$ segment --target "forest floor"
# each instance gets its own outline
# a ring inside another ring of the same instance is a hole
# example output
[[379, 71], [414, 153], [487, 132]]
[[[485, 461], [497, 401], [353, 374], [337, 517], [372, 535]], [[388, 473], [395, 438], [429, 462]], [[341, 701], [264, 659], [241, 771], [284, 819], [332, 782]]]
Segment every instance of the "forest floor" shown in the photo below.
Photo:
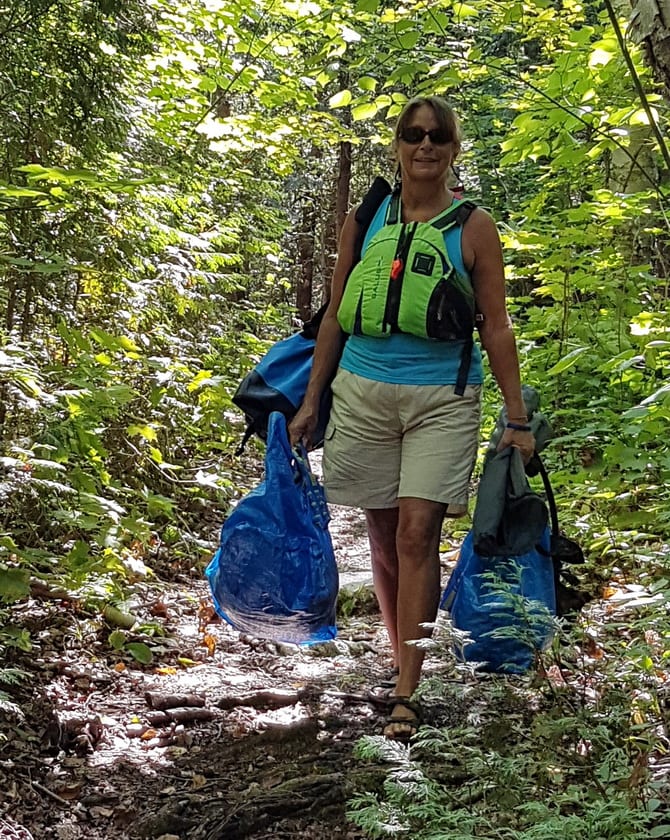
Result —
[[[34, 838], [38, 840], [99, 840], [113, 838], [211, 839], [309, 838], [315, 840], [363, 837], [346, 820], [345, 809], [356, 762], [352, 748], [361, 735], [382, 733], [384, 714], [368, 700], [367, 691], [389, 675], [390, 649], [372, 591], [367, 540], [361, 512], [333, 507], [331, 533], [340, 571], [341, 594], [337, 640], [305, 647], [259, 640], [236, 632], [214, 614], [205, 580], [197, 575], [170, 582], [155, 579], [134, 584], [128, 607], [144, 627], [144, 634], [127, 634], [127, 638], [148, 645], [154, 658], [144, 666], [125, 650], [115, 650], [108, 641], [114, 625], [82, 608], [78, 601], [43, 592], [15, 607], [13, 620], [30, 631], [32, 651], [16, 652], [8, 664], [30, 675], [11, 692], [17, 708], [0, 712], [0, 838]], [[453, 558], [446, 552], [444, 575]]]
[[[367, 691], [389, 676], [390, 650], [371, 587], [367, 541], [361, 512], [333, 507], [331, 532], [342, 578], [338, 639], [306, 648], [243, 636], [218, 620], [211, 606], [207, 585], [199, 573], [169, 581], [153, 579], [136, 582], [127, 608], [139, 617], [144, 633], [126, 638], [149, 646], [154, 659], [144, 666], [131, 655], [129, 646], [116, 651], [108, 640], [115, 627], [71, 599], [38, 593], [15, 608], [14, 621], [29, 629], [34, 648], [28, 653], [17, 652], [6, 665], [23, 669], [30, 677], [11, 691], [17, 707], [0, 711], [0, 838], [33, 838], [37, 840], [92, 840], [155, 838], [166, 840], [297, 840], [353, 840], [366, 836], [346, 819], [347, 800], [355, 790], [379, 788], [381, 770], [356, 757], [354, 746], [363, 735], [380, 735], [385, 714], [368, 701]], [[434, 712], [439, 726], [470, 710], [477, 701], [477, 676], [458, 673], [429, 651], [424, 671], [450, 681], [452, 694]], [[444, 583], [455, 560], [455, 546], [445, 537], [442, 570]]]

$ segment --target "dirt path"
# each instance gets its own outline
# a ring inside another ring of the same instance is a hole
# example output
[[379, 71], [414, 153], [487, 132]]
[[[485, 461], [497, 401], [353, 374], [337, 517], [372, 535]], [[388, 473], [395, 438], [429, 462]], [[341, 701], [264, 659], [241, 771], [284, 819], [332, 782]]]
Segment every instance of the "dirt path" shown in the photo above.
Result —
[[17, 655], [11, 664], [28, 671], [29, 679], [12, 692], [18, 708], [0, 710], [0, 838], [31, 837], [40, 840], [85, 840], [152, 838], [201, 840], [305, 837], [315, 840], [362, 837], [345, 820], [345, 800], [353, 785], [364, 783], [367, 770], [353, 759], [353, 745], [361, 735], [380, 733], [383, 719], [367, 701], [366, 691], [389, 673], [389, 648], [371, 592], [367, 543], [360, 513], [335, 507], [331, 530], [345, 592], [338, 640], [322, 645], [301, 648], [241, 636], [212, 615], [206, 584], [199, 576], [176, 583], [137, 584], [133, 603], [146, 632], [136, 639], [153, 650], [152, 664], [143, 666], [126, 651], [116, 652], [109, 644], [110, 626], [97, 615], [87, 615], [75, 602], [34, 599], [17, 607], [15, 619], [29, 628], [36, 647], [30, 655]]

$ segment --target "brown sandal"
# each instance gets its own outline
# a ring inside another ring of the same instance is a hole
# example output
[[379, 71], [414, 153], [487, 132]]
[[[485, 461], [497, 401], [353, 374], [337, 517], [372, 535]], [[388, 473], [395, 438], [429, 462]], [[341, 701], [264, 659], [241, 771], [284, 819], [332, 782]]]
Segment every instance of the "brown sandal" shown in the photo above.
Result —
[[[390, 714], [387, 716], [383, 734], [388, 739], [407, 743], [416, 733], [421, 723], [421, 707], [408, 697], [390, 695], [388, 699], [388, 705], [392, 707]], [[393, 714], [399, 709], [405, 710], [405, 714]]]
[[388, 677], [372, 688], [368, 690], [367, 695], [368, 701], [373, 705], [383, 708], [387, 708], [396, 688], [398, 677], [398, 669], [396, 667], [390, 672]]

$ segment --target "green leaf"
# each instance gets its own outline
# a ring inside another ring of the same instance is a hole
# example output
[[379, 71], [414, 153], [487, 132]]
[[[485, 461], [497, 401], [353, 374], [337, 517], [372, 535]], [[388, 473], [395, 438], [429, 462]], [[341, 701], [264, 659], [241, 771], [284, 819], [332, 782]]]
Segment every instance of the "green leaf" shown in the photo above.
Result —
[[373, 118], [377, 113], [380, 107], [375, 103], [364, 103], [366, 104], [359, 105], [352, 108], [352, 117], [354, 121], [358, 121]]
[[589, 67], [592, 68], [598, 66], [603, 66], [609, 63], [614, 56], [614, 54], [606, 50], [599, 48], [594, 49], [589, 58]]
[[547, 374], [553, 376], [563, 372], [573, 366], [578, 360], [581, 355], [590, 349], [586, 347], [582, 347], [574, 350], [565, 356], [555, 365], [547, 371]]
[[149, 441], [155, 441], [157, 438], [157, 434], [154, 428], [146, 424], [144, 425], [132, 425], [128, 427], [126, 431], [129, 436], [139, 435]]
[[345, 89], [332, 96], [329, 100], [329, 107], [333, 109], [348, 106], [352, 99], [352, 95], [351, 90]]
[[377, 86], [377, 80], [370, 76], [363, 76], [358, 79], [357, 83], [360, 89], [365, 91], [374, 92]]
[[4, 186], [0, 185], [0, 197], [6, 196], [7, 197], [45, 197], [46, 193], [33, 189], [15, 186]]
[[418, 41], [420, 36], [420, 32], [416, 30], [410, 30], [397, 35], [402, 50], [410, 50], [414, 48]]
[[145, 665], [149, 665], [153, 660], [153, 654], [150, 648], [146, 644], [137, 642], [131, 642], [126, 645], [126, 649], [133, 657], [137, 661]]
[[106, 620], [120, 628], [130, 629], [137, 623], [137, 617], [129, 613], [126, 613], [111, 605], [106, 605], [103, 610], [103, 616]]
[[29, 580], [30, 576], [28, 571], [24, 569], [0, 567], [0, 600], [11, 602], [17, 601], [25, 597], [29, 594], [30, 590]]
[[126, 634], [121, 630], [114, 630], [108, 637], [108, 644], [116, 650], [122, 650], [126, 642]]

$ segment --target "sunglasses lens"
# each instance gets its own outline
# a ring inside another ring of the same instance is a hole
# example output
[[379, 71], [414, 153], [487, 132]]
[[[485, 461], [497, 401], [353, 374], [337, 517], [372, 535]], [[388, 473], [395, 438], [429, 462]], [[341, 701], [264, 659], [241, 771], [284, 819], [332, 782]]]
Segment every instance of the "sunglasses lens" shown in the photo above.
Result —
[[422, 129], [417, 126], [411, 126], [404, 129], [401, 136], [404, 141], [411, 144], [421, 143], [426, 133]]
[[428, 132], [428, 135], [432, 143], [437, 145], [441, 145], [445, 144], [449, 142], [449, 138], [446, 132], [442, 129], [435, 129]]
[[421, 143], [427, 134], [431, 142], [437, 145], [442, 145], [449, 142], [449, 138], [446, 132], [442, 129], [434, 129], [427, 131], [417, 126], [410, 126], [402, 130], [401, 139], [410, 144], [416, 144]]

